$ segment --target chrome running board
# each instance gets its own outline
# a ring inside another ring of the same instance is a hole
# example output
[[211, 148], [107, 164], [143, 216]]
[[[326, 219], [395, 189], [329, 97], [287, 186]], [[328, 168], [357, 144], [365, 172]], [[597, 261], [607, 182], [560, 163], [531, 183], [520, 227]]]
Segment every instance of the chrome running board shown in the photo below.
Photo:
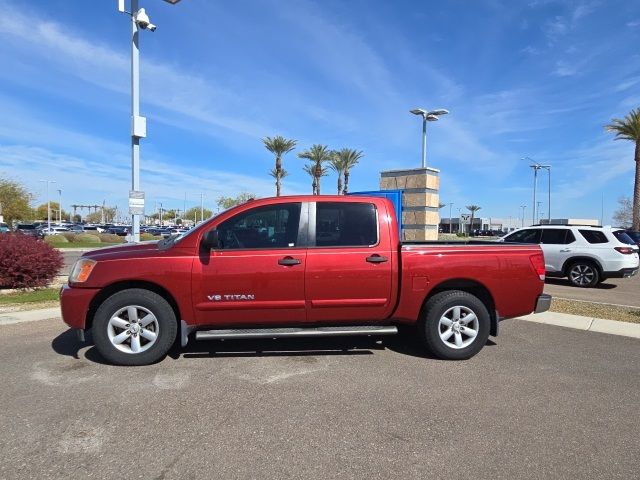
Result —
[[195, 336], [196, 340], [227, 339], [248, 339], [271, 338], [312, 337], [345, 336], [376, 335], [393, 335], [398, 333], [397, 326], [379, 326], [349, 326], [327, 327], [305, 327], [283, 328], [266, 328], [206, 330], [196, 331]]

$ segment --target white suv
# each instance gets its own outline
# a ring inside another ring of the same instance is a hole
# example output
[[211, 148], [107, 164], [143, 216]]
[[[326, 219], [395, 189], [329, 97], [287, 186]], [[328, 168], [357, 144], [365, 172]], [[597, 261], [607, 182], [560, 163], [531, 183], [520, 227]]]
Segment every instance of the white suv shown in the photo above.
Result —
[[540, 244], [545, 260], [546, 275], [550, 277], [567, 277], [575, 287], [591, 287], [608, 278], [631, 277], [639, 271], [639, 249], [630, 237], [621, 229], [605, 227], [559, 225], [538, 225], [517, 230], [498, 240], [505, 242], [532, 243]]

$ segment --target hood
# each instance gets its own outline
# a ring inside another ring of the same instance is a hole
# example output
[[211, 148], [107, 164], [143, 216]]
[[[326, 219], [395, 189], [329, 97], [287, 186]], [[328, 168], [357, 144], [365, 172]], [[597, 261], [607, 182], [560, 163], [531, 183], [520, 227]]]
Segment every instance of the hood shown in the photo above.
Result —
[[82, 257], [93, 259], [97, 261], [102, 260], [110, 260], [120, 258], [131, 258], [140, 257], [152, 252], [158, 252], [158, 241], [154, 240], [152, 241], [148, 241], [136, 243], [131, 243], [92, 250], [83, 254]]

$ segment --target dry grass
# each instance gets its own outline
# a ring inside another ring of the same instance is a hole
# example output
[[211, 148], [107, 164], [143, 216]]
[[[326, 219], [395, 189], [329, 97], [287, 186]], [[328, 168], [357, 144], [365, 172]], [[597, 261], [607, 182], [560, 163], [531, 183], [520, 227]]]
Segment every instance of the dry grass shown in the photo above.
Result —
[[584, 316], [592, 318], [596, 318], [614, 320], [632, 323], [640, 323], [640, 308], [632, 308], [588, 302], [553, 298], [550, 311], [555, 312]]

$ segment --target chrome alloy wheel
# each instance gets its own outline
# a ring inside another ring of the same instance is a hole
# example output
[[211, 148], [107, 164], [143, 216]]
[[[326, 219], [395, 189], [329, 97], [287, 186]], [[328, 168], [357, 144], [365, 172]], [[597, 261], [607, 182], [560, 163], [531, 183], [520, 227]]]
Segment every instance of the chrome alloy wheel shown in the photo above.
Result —
[[444, 344], [449, 347], [455, 349], [461, 349], [466, 347], [473, 343], [479, 331], [479, 321], [475, 313], [467, 307], [463, 306], [454, 306], [445, 311], [439, 321], [438, 329], [440, 337]]
[[126, 353], [133, 354], [141, 353], [147, 350], [153, 346], [158, 338], [159, 330], [159, 325], [156, 317], [149, 309], [136, 305], [122, 307], [112, 315], [108, 323], [107, 330], [108, 337], [114, 347], [119, 350]]
[[589, 265], [583, 264], [575, 264], [571, 269], [569, 274], [571, 282], [577, 285], [583, 286], [590, 285], [593, 281], [595, 276], [595, 272], [593, 267]]

